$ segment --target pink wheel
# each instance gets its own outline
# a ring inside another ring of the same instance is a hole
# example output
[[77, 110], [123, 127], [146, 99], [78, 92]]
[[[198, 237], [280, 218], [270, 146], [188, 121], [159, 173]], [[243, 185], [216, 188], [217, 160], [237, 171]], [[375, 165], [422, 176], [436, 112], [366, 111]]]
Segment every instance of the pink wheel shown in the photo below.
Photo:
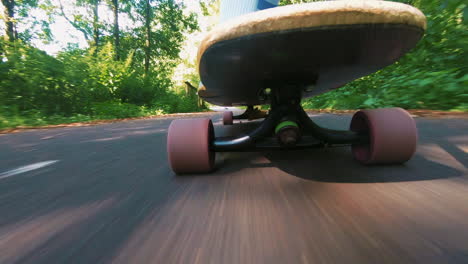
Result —
[[199, 119], [181, 119], [172, 121], [171, 125], [169, 126], [167, 140], [167, 150], [169, 162], [172, 169], [176, 174], [195, 173], [202, 173], [211, 171], [214, 166], [215, 153], [209, 149], [211, 142], [214, 138], [214, 129], [211, 120], [207, 118], [201, 118]]
[[233, 112], [231, 111], [227, 111], [223, 112], [223, 124], [226, 125], [232, 125], [233, 123]]
[[366, 164], [394, 164], [403, 163], [409, 160], [416, 150], [417, 138], [417, 129], [414, 121], [408, 112], [400, 108], [389, 108], [385, 109], [362, 110], [355, 113], [352, 119], [350, 129], [357, 132], [367, 132], [369, 135], [369, 144], [359, 144], [352, 145], [352, 152], [355, 159], [361, 163]]

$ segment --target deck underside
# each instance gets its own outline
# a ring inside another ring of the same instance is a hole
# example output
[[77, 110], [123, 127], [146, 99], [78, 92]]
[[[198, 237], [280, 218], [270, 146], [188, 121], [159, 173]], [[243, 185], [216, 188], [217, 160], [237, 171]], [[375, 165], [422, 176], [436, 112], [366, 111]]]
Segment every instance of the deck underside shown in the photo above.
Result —
[[306, 28], [257, 34], [219, 42], [209, 47], [203, 54], [200, 60], [199, 69], [201, 80], [205, 88], [199, 91], [200, 96], [208, 102], [219, 105], [248, 105], [269, 104], [269, 98], [263, 94], [265, 88], [286, 89], [301, 89], [303, 97], [309, 97], [338, 88], [353, 80], [367, 75], [393, 63], [415, 46], [423, 34], [423, 29], [418, 27], [400, 24], [365, 24]]

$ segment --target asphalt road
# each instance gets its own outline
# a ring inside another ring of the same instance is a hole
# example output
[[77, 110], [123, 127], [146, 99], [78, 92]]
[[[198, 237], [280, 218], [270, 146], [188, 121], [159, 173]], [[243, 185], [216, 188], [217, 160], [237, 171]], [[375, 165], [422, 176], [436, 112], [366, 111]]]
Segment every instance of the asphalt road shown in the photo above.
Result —
[[[225, 153], [217, 156], [217, 169], [213, 174], [179, 177], [174, 175], [168, 166], [166, 158], [166, 131], [171, 119], [138, 120], [94, 126], [28, 131], [0, 136], [0, 263], [267, 263], [468, 263], [468, 119], [427, 119], [417, 118], [420, 140], [416, 156], [404, 166], [363, 167], [352, 160], [349, 148], [337, 148], [284, 152], [244, 153]], [[347, 128], [351, 116], [317, 115], [314, 120], [333, 128]], [[218, 116], [211, 116], [215, 120], [217, 134], [233, 133], [234, 129], [246, 129], [250, 124], [235, 128], [222, 128]]]

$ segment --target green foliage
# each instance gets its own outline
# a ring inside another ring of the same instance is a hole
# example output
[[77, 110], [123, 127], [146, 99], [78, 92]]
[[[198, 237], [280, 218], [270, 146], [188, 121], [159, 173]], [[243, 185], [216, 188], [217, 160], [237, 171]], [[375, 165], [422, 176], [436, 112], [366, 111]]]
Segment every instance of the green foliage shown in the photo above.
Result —
[[60, 124], [66, 123], [81, 122], [89, 121], [99, 119], [101, 119], [97, 117], [80, 114], [74, 114], [70, 116], [63, 116], [58, 114], [48, 115], [40, 111], [34, 110], [23, 111], [19, 111], [15, 108], [10, 108], [3, 106], [0, 110], [0, 129], [27, 126], [38, 126]]
[[41, 109], [47, 113], [57, 113], [55, 112], [69, 113], [73, 112], [80, 105], [76, 105], [73, 99], [76, 92], [65, 79], [64, 70], [64, 65], [58, 60], [48, 55], [44, 52], [24, 44], [19, 41], [13, 44], [4, 43], [5, 52], [1, 55], [0, 70], [0, 102], [4, 105], [13, 105], [17, 106], [19, 111], [35, 109]]
[[468, 30], [464, 16], [467, 10], [466, 4], [457, 0], [440, 2], [435, 0], [416, 0], [414, 1], [405, 1], [415, 5], [423, 11], [427, 18], [427, 30], [424, 37], [413, 51], [406, 55], [398, 62], [369, 76], [364, 77], [336, 90], [304, 101], [303, 105], [308, 108], [324, 108], [343, 109], [372, 108], [394, 106], [417, 109], [418, 108], [446, 110], [468, 110]]
[[201, 110], [197, 105], [197, 97], [192, 95], [179, 94], [170, 90], [173, 84], [171, 80], [172, 64], [160, 65], [164, 70], [144, 76], [141, 68], [135, 66], [133, 52], [129, 52], [128, 57], [120, 61], [114, 61], [114, 50], [110, 43], [106, 44], [96, 53], [92, 50], [82, 50], [70, 47], [55, 58], [42, 51], [20, 42], [16, 42], [12, 45], [0, 41], [6, 51], [1, 55], [0, 68], [0, 127], [11, 127], [25, 125], [36, 125], [53, 124], [59, 122], [67, 122], [84, 121], [92, 119], [104, 119], [134, 117], [179, 112], [188, 112]]
[[151, 113], [144, 107], [126, 103], [115, 102], [109, 101], [111, 102], [93, 103], [92, 106], [92, 111], [93, 115], [102, 118], [106, 118], [110, 119], [115, 118], [123, 118], [143, 116]]

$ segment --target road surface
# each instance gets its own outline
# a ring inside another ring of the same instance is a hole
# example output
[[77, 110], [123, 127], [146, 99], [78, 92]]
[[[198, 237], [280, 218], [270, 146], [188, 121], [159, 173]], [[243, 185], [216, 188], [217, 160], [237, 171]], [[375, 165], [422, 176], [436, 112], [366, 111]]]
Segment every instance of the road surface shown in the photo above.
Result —
[[[174, 175], [168, 166], [166, 158], [166, 132], [171, 119], [136, 120], [93, 126], [38, 130], [0, 135], [0, 263], [288, 263], [468, 263], [468, 119], [429, 119], [417, 118], [420, 140], [416, 156], [404, 166], [363, 167], [352, 160], [349, 148], [336, 148], [286, 152], [240, 153], [217, 154], [217, 169], [213, 174], [179, 177]], [[312, 116], [317, 122], [332, 128], [347, 128], [351, 116], [323, 114]], [[222, 126], [218, 114], [212, 115], [218, 135], [232, 133], [236, 129], [248, 129], [250, 122], [236, 128]]]

